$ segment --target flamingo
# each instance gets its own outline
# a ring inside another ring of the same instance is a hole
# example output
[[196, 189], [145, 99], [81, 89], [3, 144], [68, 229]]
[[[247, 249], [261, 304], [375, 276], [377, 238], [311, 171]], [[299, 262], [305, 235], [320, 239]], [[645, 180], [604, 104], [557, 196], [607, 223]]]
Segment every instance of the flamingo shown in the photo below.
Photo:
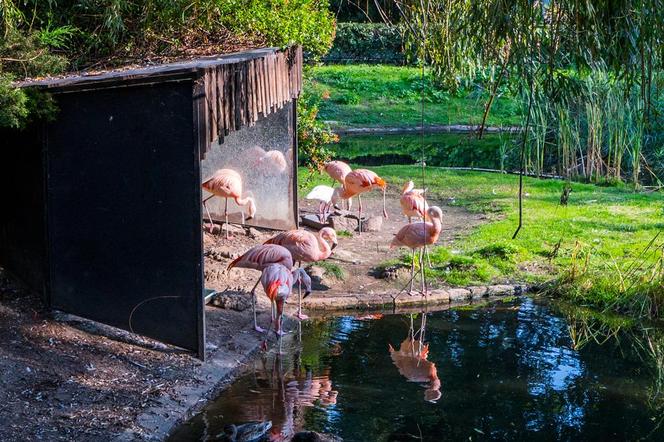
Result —
[[[242, 179], [239, 173], [231, 169], [219, 169], [207, 180], [202, 185], [203, 189], [211, 193], [211, 195], [203, 200], [203, 205], [209, 217], [211, 226], [210, 230], [212, 233], [212, 227], [213, 221], [207, 206], [207, 201], [215, 196], [225, 198], [225, 210], [224, 210], [226, 230], [226, 240], [229, 236], [228, 229], [228, 199], [231, 198], [240, 206], [248, 206], [249, 216], [247, 219], [253, 218], [256, 212], [255, 200], [251, 197], [242, 198]], [[242, 225], [245, 221], [244, 214], [242, 210]]]
[[[346, 175], [352, 171], [351, 167], [346, 163], [342, 161], [336, 160], [325, 163], [324, 168], [325, 172], [332, 178], [333, 182], [339, 182], [343, 186]], [[348, 198], [346, 210], [350, 210], [351, 206], [351, 200]]]
[[[424, 221], [408, 224], [401, 228], [395, 236], [390, 244], [390, 248], [404, 246], [412, 249], [412, 254], [411, 277], [409, 290], [409, 294], [412, 294], [413, 281], [415, 274], [415, 255], [417, 249], [422, 249], [436, 242], [442, 230], [442, 210], [436, 206], [432, 206], [427, 211], [427, 215], [430, 221]], [[420, 270], [422, 274], [421, 282], [422, 286], [422, 294], [426, 296], [426, 287], [423, 264], [423, 253], [420, 253]]]
[[277, 150], [271, 150], [266, 152], [260, 157], [259, 162], [260, 167], [264, 172], [276, 175], [283, 173], [286, 171], [288, 163], [285, 156], [281, 151]]
[[351, 167], [346, 163], [342, 161], [335, 160], [325, 163], [324, 168], [325, 172], [333, 179], [333, 182], [336, 181], [343, 185], [346, 175], [352, 171]]
[[[272, 264], [279, 264], [290, 270], [293, 266], [293, 259], [291, 253], [284, 247], [278, 245], [270, 244], [268, 245], [259, 245], [250, 249], [242, 255], [231, 262], [226, 270], [230, 271], [233, 267], [247, 268], [261, 271], [268, 266]], [[252, 306], [254, 322], [254, 329], [260, 333], [266, 331], [257, 325], [256, 310], [256, 296], [255, 291], [260, 281], [260, 277], [251, 291], [252, 299]]]
[[[301, 262], [308, 262], [310, 263], [325, 260], [331, 255], [332, 251], [338, 244], [335, 230], [329, 227], [325, 227], [319, 231], [317, 235], [305, 230], [294, 230], [283, 232], [268, 240], [263, 244], [277, 244], [286, 248], [290, 253], [295, 262], [301, 267]], [[307, 319], [306, 315], [302, 314], [301, 307], [301, 303], [302, 297], [299, 289], [298, 292], [298, 312], [296, 316], [302, 320]]]
[[[317, 200], [320, 202], [319, 207], [319, 214], [323, 222], [326, 218], [326, 216], [329, 211], [331, 206], [337, 204], [338, 201], [342, 200], [343, 188], [341, 187], [334, 188], [324, 185], [318, 185], [312, 189], [312, 191], [307, 194], [305, 198], [309, 200]], [[348, 208], [350, 211], [351, 204], [351, 200], [348, 200]]]
[[297, 283], [300, 288], [303, 284], [305, 288], [305, 297], [311, 293], [311, 279], [303, 269], [299, 268], [292, 270], [281, 264], [270, 264], [263, 269], [260, 281], [268, 298], [270, 299], [272, 307], [272, 321], [275, 322], [275, 331], [278, 336], [285, 334], [281, 329], [283, 314], [283, 305], [291, 293], [293, 285]]
[[361, 234], [362, 205], [361, 194], [379, 188], [383, 190], [383, 217], [388, 218], [386, 208], [385, 195], [387, 183], [374, 172], [366, 169], [358, 169], [348, 173], [345, 177], [344, 182], [344, 190], [341, 194], [341, 198], [349, 198], [355, 195], [358, 195], [359, 203], [358, 219], [359, 231]]
[[408, 218], [408, 222], [411, 223], [411, 217], [418, 217], [425, 220], [427, 210], [429, 207], [424, 196], [425, 190], [423, 189], [414, 189], [414, 184], [412, 180], [404, 185], [400, 202], [403, 214]]

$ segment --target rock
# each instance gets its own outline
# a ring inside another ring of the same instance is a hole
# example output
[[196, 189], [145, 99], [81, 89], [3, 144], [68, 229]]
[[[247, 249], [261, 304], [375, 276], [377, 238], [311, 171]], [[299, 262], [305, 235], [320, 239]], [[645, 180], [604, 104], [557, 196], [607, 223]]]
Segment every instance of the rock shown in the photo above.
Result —
[[238, 255], [229, 248], [227, 247], [213, 247], [205, 251], [204, 256], [208, 257], [217, 261], [221, 261], [225, 259], [235, 259]]
[[312, 281], [312, 289], [317, 290], [327, 289], [328, 285], [325, 276], [325, 269], [319, 266], [311, 265], [306, 270], [310, 277]]
[[375, 275], [377, 278], [391, 280], [397, 280], [402, 272], [407, 268], [401, 264], [395, 264], [397, 265], [388, 266], [381, 269], [377, 269]]
[[251, 238], [254, 239], [258, 239], [263, 237], [264, 233], [252, 227], [249, 227], [246, 231], [246, 235]]
[[240, 292], [227, 291], [220, 293], [213, 296], [210, 304], [220, 308], [238, 311], [243, 311], [251, 307], [251, 302], [248, 295], [240, 293]]
[[304, 226], [310, 227], [314, 229], [319, 230], [325, 227], [330, 227], [329, 219], [328, 217], [328, 222], [324, 223], [321, 222], [319, 217], [316, 215], [307, 214], [301, 216], [301, 224]]
[[331, 227], [335, 229], [336, 232], [345, 230], [346, 231], [351, 232], [357, 229], [358, 224], [357, 219], [349, 216], [332, 216], [328, 219], [330, 219], [330, 223]]
[[310, 431], [303, 431], [297, 433], [292, 437], [291, 442], [341, 442], [344, 440], [338, 436]]
[[371, 232], [376, 232], [381, 231], [383, 222], [383, 216], [373, 216], [362, 221], [362, 231]]

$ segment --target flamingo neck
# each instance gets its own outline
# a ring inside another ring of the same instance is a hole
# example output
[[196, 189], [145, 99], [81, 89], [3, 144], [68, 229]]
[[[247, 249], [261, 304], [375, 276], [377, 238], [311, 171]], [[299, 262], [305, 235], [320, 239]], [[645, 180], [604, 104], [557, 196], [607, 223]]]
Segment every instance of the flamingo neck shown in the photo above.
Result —
[[319, 231], [319, 235], [317, 237], [320, 253], [320, 259], [318, 260], [323, 260], [328, 258], [331, 254], [331, 248], [325, 239], [323, 239]]
[[404, 194], [410, 192], [414, 187], [414, 183], [411, 181], [409, 181], [404, 188], [403, 191]]

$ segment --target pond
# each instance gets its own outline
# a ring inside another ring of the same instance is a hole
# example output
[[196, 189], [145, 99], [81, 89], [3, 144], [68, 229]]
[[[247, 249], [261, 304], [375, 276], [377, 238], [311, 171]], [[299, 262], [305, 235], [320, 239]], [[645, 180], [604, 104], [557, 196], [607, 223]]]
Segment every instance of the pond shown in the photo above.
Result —
[[664, 339], [660, 330], [640, 327], [618, 319], [604, 319], [586, 311], [525, 297], [473, 307], [423, 314], [370, 315], [357, 318], [348, 316], [304, 322], [299, 337], [296, 331], [284, 343], [281, 356], [272, 352], [254, 365], [200, 414], [181, 427], [172, 437], [172, 441], [213, 440], [227, 424], [269, 420], [272, 426], [263, 440], [288, 440], [291, 435], [304, 429], [339, 435], [346, 441], [457, 440], [513, 439], [536, 440], [664, 440], [664, 402], [658, 391], [664, 376]]
[[429, 133], [422, 138], [419, 134], [353, 135], [342, 135], [339, 142], [328, 146], [335, 158], [367, 166], [390, 164], [410, 164], [421, 161], [422, 155], [422, 145], [424, 145], [424, 159], [429, 166], [470, 167], [513, 170], [518, 167], [518, 150], [515, 146], [515, 136], [506, 133], [500, 134], [485, 134], [479, 141], [474, 134], [454, 133]]

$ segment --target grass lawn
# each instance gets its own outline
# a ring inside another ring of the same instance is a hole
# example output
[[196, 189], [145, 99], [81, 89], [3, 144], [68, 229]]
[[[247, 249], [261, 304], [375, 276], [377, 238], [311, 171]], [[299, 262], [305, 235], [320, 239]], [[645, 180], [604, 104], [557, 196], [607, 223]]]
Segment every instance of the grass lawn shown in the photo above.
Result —
[[[431, 276], [450, 284], [461, 285], [503, 281], [548, 282], [551, 293], [573, 299], [580, 303], [645, 317], [657, 317], [664, 304], [664, 233], [653, 240], [664, 227], [664, 195], [637, 193], [626, 187], [604, 187], [588, 184], [574, 183], [568, 206], [559, 206], [563, 181], [525, 178], [524, 225], [517, 239], [510, 240], [518, 221], [517, 199], [518, 177], [491, 173], [447, 171], [429, 167], [427, 186], [431, 198], [451, 201], [472, 211], [485, 213], [490, 220], [453, 245], [451, 249], [437, 247], [431, 252], [435, 267], [430, 272]], [[374, 171], [387, 180], [393, 190], [399, 188], [406, 179], [419, 176], [419, 167], [396, 165], [372, 167]], [[320, 183], [329, 184], [329, 180], [315, 175], [308, 179], [308, 170], [300, 169], [300, 179], [305, 191]], [[405, 264], [409, 260], [405, 254], [400, 258]]]
[[[411, 126], [420, 124], [421, 88], [422, 83], [419, 68], [382, 65], [326, 65], [312, 68], [310, 78], [305, 87], [320, 94], [329, 94], [329, 98], [321, 102], [319, 118], [331, 122], [332, 127], [356, 127]], [[450, 124], [479, 124], [482, 118], [487, 92], [479, 87], [462, 91], [456, 96], [432, 86], [428, 75], [425, 80], [425, 124], [445, 125]], [[510, 97], [500, 96], [495, 100], [487, 121], [491, 126], [514, 126], [520, 123], [518, 102]]]

